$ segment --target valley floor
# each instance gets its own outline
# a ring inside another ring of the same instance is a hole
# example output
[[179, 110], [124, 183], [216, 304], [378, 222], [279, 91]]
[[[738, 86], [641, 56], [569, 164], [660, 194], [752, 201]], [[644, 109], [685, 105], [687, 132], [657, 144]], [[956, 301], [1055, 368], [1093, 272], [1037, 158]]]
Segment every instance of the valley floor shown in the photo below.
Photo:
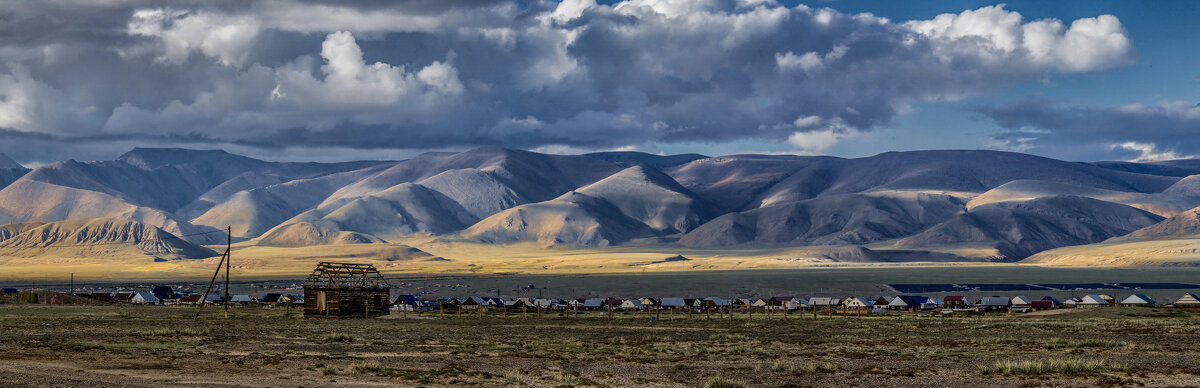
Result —
[[368, 320], [303, 319], [280, 310], [234, 309], [228, 319], [216, 308], [193, 320], [194, 309], [179, 307], [0, 305], [0, 372], [7, 387], [63, 386], [382, 386], [702, 386], [724, 381], [749, 386], [1200, 386], [1200, 368], [1195, 364], [1194, 349], [1200, 345], [1200, 314], [1162, 309], [1140, 308], [1075, 309], [1052, 315], [924, 316], [792, 316], [736, 315], [732, 320], [670, 314], [655, 322], [642, 313], [608, 318], [596, 314], [579, 316], [500, 314], [485, 316], [391, 316]]

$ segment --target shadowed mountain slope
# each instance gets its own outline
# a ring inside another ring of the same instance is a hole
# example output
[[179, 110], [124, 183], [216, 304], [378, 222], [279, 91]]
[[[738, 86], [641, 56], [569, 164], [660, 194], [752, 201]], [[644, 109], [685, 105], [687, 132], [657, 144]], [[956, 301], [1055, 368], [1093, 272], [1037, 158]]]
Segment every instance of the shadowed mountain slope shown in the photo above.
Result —
[[1035, 199], [1030, 201], [994, 203], [977, 207], [920, 233], [899, 240], [894, 246], [902, 248], [925, 249], [961, 245], [972, 245], [995, 248], [999, 254], [999, 260], [1018, 260], [1044, 250], [1065, 246], [1094, 243], [1125, 234], [1161, 221], [1162, 217], [1127, 206], [1083, 197], [1061, 196]]

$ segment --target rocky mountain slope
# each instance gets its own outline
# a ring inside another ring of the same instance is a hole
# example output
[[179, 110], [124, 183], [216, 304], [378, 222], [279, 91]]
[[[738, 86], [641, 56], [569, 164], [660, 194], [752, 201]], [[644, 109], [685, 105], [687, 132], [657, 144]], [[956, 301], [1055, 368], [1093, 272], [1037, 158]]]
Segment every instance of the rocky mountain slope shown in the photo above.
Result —
[[50, 255], [65, 257], [95, 257], [146, 256], [155, 260], [196, 259], [216, 256], [217, 252], [188, 242], [159, 228], [135, 221], [100, 218], [40, 223], [29, 223], [13, 224], [0, 230], [0, 255], [14, 257], [32, 257]]

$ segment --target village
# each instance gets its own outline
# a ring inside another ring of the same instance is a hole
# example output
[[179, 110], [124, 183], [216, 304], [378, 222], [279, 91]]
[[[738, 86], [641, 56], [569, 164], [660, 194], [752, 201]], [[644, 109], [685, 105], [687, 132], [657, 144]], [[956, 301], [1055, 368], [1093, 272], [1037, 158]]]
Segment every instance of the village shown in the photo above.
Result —
[[[1014, 296], [986, 296], [973, 299], [963, 295], [927, 296], [914, 295], [850, 296], [842, 298], [823, 296], [804, 297], [787, 296], [733, 298], [716, 297], [600, 297], [567, 299], [530, 297], [489, 297], [485, 296], [441, 297], [406, 294], [383, 297], [367, 316], [373, 317], [393, 313], [437, 314], [446, 315], [505, 313], [562, 313], [600, 312], [606, 314], [696, 314], [710, 316], [724, 314], [764, 314], [785, 317], [789, 314], [825, 314], [848, 315], [920, 313], [951, 314], [1017, 313], [1069, 308], [1128, 307], [1151, 307], [1200, 310], [1200, 296], [1190, 292], [1168, 301], [1158, 300], [1142, 293], [1123, 295], [1092, 293], [1070, 298]], [[223, 307], [302, 310], [306, 316], [324, 317], [328, 316], [363, 317], [363, 307], [345, 308], [340, 313], [329, 307], [322, 308], [318, 300], [306, 305], [305, 293], [278, 293], [221, 295], [214, 293], [204, 297], [200, 294], [178, 292], [170, 286], [156, 286], [147, 290], [119, 292], [67, 292], [39, 289], [0, 288], [0, 302], [60, 305], [76, 305], [83, 304], [193, 307], [205, 304]], [[389, 289], [382, 287], [380, 293], [391, 293]]]

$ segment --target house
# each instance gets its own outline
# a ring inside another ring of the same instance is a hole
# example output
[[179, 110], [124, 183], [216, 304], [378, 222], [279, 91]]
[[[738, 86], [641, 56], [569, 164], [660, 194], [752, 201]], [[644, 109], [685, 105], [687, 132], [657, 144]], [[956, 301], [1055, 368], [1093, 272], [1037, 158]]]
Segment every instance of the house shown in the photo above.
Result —
[[631, 298], [623, 301], [619, 307], [623, 310], [640, 310], [644, 307], [640, 299]]
[[970, 308], [972, 305], [969, 300], [967, 300], [965, 296], [959, 295], [952, 296], [947, 296], [943, 298], [943, 303], [945, 308], [950, 309], [956, 309], [961, 310]]
[[814, 297], [809, 299], [809, 303], [814, 310], [833, 310], [837, 308], [840, 304], [840, 299], [836, 298], [828, 297]]
[[1074, 297], [1063, 301], [1062, 304], [1065, 307], [1073, 308], [1078, 307], [1078, 305], [1082, 300], [1083, 299], [1078, 297]]
[[684, 298], [669, 297], [667, 298], [662, 298], [660, 304], [663, 309], [677, 310], [681, 310], [686, 308], [687, 306]]
[[474, 311], [482, 309], [486, 309], [489, 305], [488, 301], [482, 298], [471, 296], [473, 297], [464, 298], [460, 305], [462, 310], [469, 310]]
[[20, 292], [18, 289], [14, 288], [0, 288], [0, 295], [15, 294]]
[[283, 294], [279, 293], [269, 293], [264, 295], [261, 299], [261, 303], [265, 305], [272, 306], [282, 305], [288, 303], [285, 299]]
[[389, 314], [390, 286], [373, 265], [368, 264], [320, 262], [304, 283], [304, 317], [329, 317], [338, 318], [361, 317], [375, 317]]
[[178, 299], [178, 304], [189, 305], [197, 305], [201, 302], [202, 295], [198, 294], [193, 294], [191, 295], [185, 295]]
[[222, 296], [215, 294], [209, 294], [205, 299], [206, 303], [213, 303], [211, 304], [224, 303], [226, 299]]
[[1173, 303], [1173, 307], [1180, 308], [1200, 308], [1200, 297], [1192, 293], [1187, 293], [1178, 299]]
[[601, 298], [589, 298], [584, 301], [583, 306], [584, 310], [602, 310], [605, 306], [605, 299]]
[[170, 286], [156, 286], [152, 289], [151, 293], [163, 303], [161, 304], [173, 304], [177, 301], [179, 297]]
[[[892, 305], [888, 306], [895, 306], [895, 310], [909, 310], [913, 311], [928, 310], [933, 310], [938, 308], [942, 304], [937, 302], [937, 299], [928, 297], [912, 296], [900, 296], [892, 299]], [[901, 303], [895, 302], [899, 299]]]
[[1010, 298], [995, 296], [990, 297], [982, 297], [976, 305], [981, 311], [999, 311], [1008, 310], [1011, 302]]
[[1110, 306], [1110, 302], [1100, 295], [1094, 294], [1089, 294], [1081, 298], [1081, 300], [1077, 303], [1077, 307], [1093, 307]]
[[119, 292], [112, 295], [112, 301], [122, 303], [131, 303], [132, 298], [135, 296], [135, 293], [125, 292]]
[[890, 296], [884, 296], [877, 298], [873, 304], [873, 311], [886, 311], [889, 309], [888, 307], [896, 297]]
[[1063, 302], [1056, 298], [1052, 296], [1045, 296], [1040, 300], [1051, 302], [1051, 308], [1057, 308], [1062, 307], [1063, 303]]
[[128, 303], [135, 304], [156, 304], [160, 301], [153, 293], [149, 292], [136, 292], [129, 298]]
[[801, 307], [797, 299], [791, 296], [776, 296], [767, 300], [768, 305], [767, 308], [771, 310], [795, 310]]
[[888, 310], [895, 311], [905, 311], [914, 310], [917, 308], [917, 304], [912, 296], [899, 296], [892, 298], [886, 307]]
[[1154, 300], [1143, 294], [1135, 293], [1118, 303], [1122, 306], [1131, 307], [1136, 306], [1149, 307], [1153, 307], [1157, 305], [1157, 304]]
[[259, 300], [249, 295], [235, 295], [231, 296], [230, 302], [235, 305], [246, 306], [257, 304]]
[[1037, 300], [1035, 301], [1031, 301], [1029, 306], [1032, 311], [1051, 309], [1056, 308], [1055, 302], [1048, 300]]
[[654, 298], [650, 298], [646, 297], [648, 298], [641, 298], [640, 302], [641, 302], [643, 306], [648, 308], [652, 308], [660, 306], [661, 302], [658, 300]]
[[1031, 304], [1032, 302], [1028, 297], [1022, 296], [1016, 296], [1010, 299], [1010, 311], [1019, 312], [1025, 312], [1031, 310], [1032, 308]]
[[750, 306], [752, 302], [748, 299], [742, 298], [735, 298], [730, 300], [730, 304], [734, 310], [744, 310], [745, 308]]
[[700, 300], [700, 307], [705, 310], [715, 310], [730, 306], [729, 305], [729, 302], [725, 299], [718, 297], [708, 297]]
[[766, 309], [766, 308], [769, 304], [769, 303], [768, 299], [760, 298], [755, 298], [752, 303], [751, 306], [758, 309]]
[[1108, 306], [1114, 306], [1117, 304], [1117, 300], [1112, 296], [1105, 294], [1099, 294], [1100, 298], [1106, 302]]
[[849, 310], [858, 310], [863, 311], [872, 309], [875, 299], [868, 297], [850, 297], [842, 300], [842, 308]]

